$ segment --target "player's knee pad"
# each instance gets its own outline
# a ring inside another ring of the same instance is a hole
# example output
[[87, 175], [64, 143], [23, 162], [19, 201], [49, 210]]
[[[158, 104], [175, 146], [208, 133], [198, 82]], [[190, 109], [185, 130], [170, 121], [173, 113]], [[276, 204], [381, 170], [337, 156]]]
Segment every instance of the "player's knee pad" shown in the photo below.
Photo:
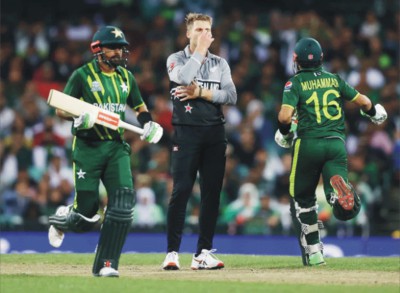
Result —
[[109, 266], [115, 269], [118, 269], [120, 255], [128, 233], [132, 224], [135, 199], [135, 193], [134, 189], [124, 188], [116, 190], [115, 194], [109, 195], [108, 203], [103, 224], [101, 230], [99, 242], [97, 248], [96, 255], [93, 267], [93, 274], [97, 276], [102, 267]]
[[113, 222], [132, 222], [133, 216], [134, 207], [136, 199], [135, 192], [133, 189], [125, 188], [117, 189], [114, 195], [109, 195], [107, 207], [105, 217], [105, 221], [109, 220]]
[[[323, 252], [323, 244], [320, 239], [319, 230], [323, 229], [324, 227], [322, 222], [317, 220], [317, 216], [315, 215], [318, 211], [318, 205], [313, 206], [308, 208], [302, 208], [295, 200], [291, 200], [291, 214], [295, 230], [300, 246], [302, 254], [303, 264], [308, 266], [308, 256], [317, 252]], [[307, 240], [307, 235], [312, 233], [318, 233], [318, 243], [314, 244], [309, 244]], [[306, 224], [305, 221], [308, 217], [315, 218], [315, 222], [310, 224]]]
[[90, 218], [86, 217], [79, 213], [74, 211], [71, 207], [68, 213], [64, 215], [58, 215], [56, 214], [49, 217], [49, 223], [59, 229], [63, 231], [71, 231], [79, 233], [80, 232], [86, 232], [92, 230], [99, 221], [101, 217], [97, 214]]
[[352, 219], [357, 216], [360, 211], [361, 207], [361, 200], [357, 193], [349, 182], [348, 186], [349, 185], [352, 191], [354, 198], [354, 205], [352, 210], [346, 210], [342, 208], [337, 199], [337, 195], [335, 193], [331, 193], [331, 196], [329, 201], [332, 207], [333, 215], [334, 213], [335, 218], [342, 221], [346, 221]]

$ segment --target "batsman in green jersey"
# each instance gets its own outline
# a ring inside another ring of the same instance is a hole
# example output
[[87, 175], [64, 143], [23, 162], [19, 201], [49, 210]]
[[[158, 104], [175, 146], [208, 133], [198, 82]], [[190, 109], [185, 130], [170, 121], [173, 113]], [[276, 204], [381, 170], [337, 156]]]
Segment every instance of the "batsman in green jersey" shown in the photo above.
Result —
[[[322, 67], [323, 55], [321, 45], [313, 38], [303, 38], [297, 42], [293, 58], [296, 74], [286, 83], [283, 94], [283, 101], [278, 117], [278, 129], [275, 136], [276, 143], [285, 148], [292, 148], [292, 163], [290, 176], [291, 214], [301, 249], [303, 265], [318, 265], [325, 264], [323, 256], [323, 246], [319, 234], [318, 212], [315, 191], [321, 175], [323, 179], [324, 189], [327, 200], [333, 208], [333, 213], [337, 219], [345, 221], [355, 217], [361, 208], [359, 197], [348, 181], [347, 174], [347, 155], [345, 145], [345, 120], [343, 106], [345, 101], [353, 102], [361, 108], [361, 113], [371, 119], [375, 124], [381, 124], [386, 120], [387, 116], [385, 109], [379, 104], [374, 106], [368, 97], [356, 91], [337, 75], [326, 71]], [[297, 131], [292, 126], [292, 120], [297, 124]]]
[[[135, 199], [135, 194], [130, 166], [130, 147], [123, 139], [123, 129], [112, 130], [100, 125], [94, 125], [95, 117], [92, 113], [84, 112], [78, 117], [74, 117], [63, 111], [57, 109], [57, 115], [62, 118], [74, 121], [72, 131], [74, 135], [73, 148], [73, 167], [75, 183], [75, 198], [72, 206], [60, 206], [54, 215], [50, 216], [49, 241], [52, 246], [58, 247], [62, 244], [65, 231], [82, 232], [90, 231], [101, 218], [97, 213], [99, 208], [99, 184], [101, 179], [106, 189], [108, 198], [107, 207], [102, 225], [93, 268], [94, 276], [119, 277], [118, 267], [120, 255], [132, 222]], [[126, 68], [128, 52], [127, 48], [128, 44], [123, 33], [119, 28], [112, 26], [104, 26], [94, 34], [91, 45], [91, 50], [94, 55], [94, 59], [76, 70], [70, 77], [64, 90], [65, 93], [101, 108], [117, 113], [124, 120], [126, 107], [129, 107], [138, 113], [137, 118], [144, 130], [141, 139], [153, 143], [158, 143], [164, 131], [159, 124], [153, 122], [150, 114], [142, 98], [135, 78]]]

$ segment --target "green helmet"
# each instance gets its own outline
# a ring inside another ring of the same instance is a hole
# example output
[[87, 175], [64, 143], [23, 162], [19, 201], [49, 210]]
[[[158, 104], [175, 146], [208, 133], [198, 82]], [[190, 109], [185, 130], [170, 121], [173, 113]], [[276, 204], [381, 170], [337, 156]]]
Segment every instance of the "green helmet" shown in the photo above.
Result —
[[322, 49], [318, 41], [312, 38], [302, 38], [296, 43], [293, 56], [293, 61], [299, 65], [304, 68], [311, 68], [320, 66], [322, 63], [323, 54]]
[[[108, 65], [108, 66], [116, 68], [117, 66], [121, 66], [125, 67], [127, 66], [129, 50], [125, 47], [129, 44], [125, 38], [124, 34], [118, 27], [112, 26], [106, 26], [99, 29], [94, 35], [90, 46], [91, 50], [95, 57], [97, 62], [102, 62]], [[113, 47], [122, 48], [122, 56], [120, 57], [106, 58], [106, 57], [102, 49], [105, 46], [110, 48]]]
[[107, 26], [100, 28], [94, 35], [92, 40], [92, 48], [94, 47], [93, 46], [97, 46], [118, 45], [125, 46], [129, 45], [129, 44], [125, 38], [125, 36], [123, 32], [117, 27], [113, 26]]

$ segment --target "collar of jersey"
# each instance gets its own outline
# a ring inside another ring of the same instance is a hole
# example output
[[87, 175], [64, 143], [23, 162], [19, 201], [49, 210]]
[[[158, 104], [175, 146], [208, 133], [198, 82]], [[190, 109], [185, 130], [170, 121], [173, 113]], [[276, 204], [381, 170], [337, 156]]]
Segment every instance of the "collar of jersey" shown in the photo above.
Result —
[[322, 66], [317, 66], [319, 67], [309, 68], [305, 68], [298, 71], [297, 73], [304, 72], [310, 72], [320, 70], [322, 69]]

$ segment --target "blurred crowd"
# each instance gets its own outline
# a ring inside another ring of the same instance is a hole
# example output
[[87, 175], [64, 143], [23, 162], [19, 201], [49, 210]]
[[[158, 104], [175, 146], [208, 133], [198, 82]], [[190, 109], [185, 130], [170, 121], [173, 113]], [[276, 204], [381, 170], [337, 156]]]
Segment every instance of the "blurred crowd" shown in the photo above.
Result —
[[[212, 51], [229, 61], [238, 94], [238, 105], [224, 107], [229, 144], [217, 233], [265, 235], [292, 235], [288, 189], [291, 154], [274, 143], [274, 136], [284, 84], [293, 73], [292, 52], [298, 38], [310, 36], [320, 41], [324, 54], [324, 68], [338, 74], [355, 88], [386, 108], [389, 118], [383, 125], [377, 126], [364, 119], [351, 103], [346, 103], [347, 139], [349, 179], [361, 196], [363, 206], [359, 215], [349, 223], [335, 220], [325, 199], [322, 182], [316, 191], [319, 207], [319, 217], [325, 224], [325, 235], [344, 237], [356, 235], [390, 235], [400, 228], [400, 92], [399, 71], [400, 15], [397, 1], [369, 1], [371, 6], [356, 17], [352, 13], [317, 11], [306, 5], [312, 1], [304, 1], [304, 8], [292, 10], [287, 6], [266, 7], [265, 0], [262, 9], [250, 9], [238, 1], [173, 0], [143, 1], [94, 1], [81, 2], [84, 7], [63, 15], [20, 18], [15, 7], [7, 13], [7, 0], [2, 3], [0, 58], [1, 68], [0, 93], [0, 230], [47, 230], [47, 218], [60, 205], [73, 204], [74, 190], [71, 155], [72, 139], [71, 122], [60, 120], [45, 103], [50, 89], [62, 90], [72, 71], [93, 58], [88, 47], [92, 36], [99, 26], [107, 24], [120, 26], [130, 44], [130, 58], [128, 67], [136, 77], [144, 99], [149, 106], [154, 119], [163, 126], [165, 135], [159, 144], [151, 145], [140, 140], [137, 134], [126, 132], [125, 136], [133, 151], [131, 163], [137, 198], [132, 231], [165, 232], [166, 210], [172, 187], [170, 170], [171, 106], [166, 65], [167, 55], [186, 47], [184, 19], [186, 12], [193, 11], [207, 13], [214, 17]], [[196, 233], [200, 200], [199, 186], [196, 182], [188, 207], [186, 233]], [[103, 208], [107, 204], [104, 187], [99, 185]], [[135, 116], [131, 111], [127, 116], [129, 122], [137, 124]]]

